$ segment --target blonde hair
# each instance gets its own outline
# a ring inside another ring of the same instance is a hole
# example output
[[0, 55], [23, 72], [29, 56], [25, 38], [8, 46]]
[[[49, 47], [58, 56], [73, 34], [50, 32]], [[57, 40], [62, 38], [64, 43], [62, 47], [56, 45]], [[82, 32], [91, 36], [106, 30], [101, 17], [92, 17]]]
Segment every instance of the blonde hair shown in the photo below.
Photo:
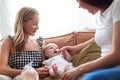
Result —
[[14, 42], [13, 47], [13, 49], [12, 54], [16, 49], [20, 51], [23, 50], [24, 46], [24, 35], [23, 22], [28, 22], [26, 21], [30, 20], [35, 16], [39, 16], [39, 12], [34, 8], [30, 7], [23, 7], [23, 9], [22, 7], [18, 13], [17, 12], [16, 19], [14, 27], [14, 33], [15, 33], [13, 41]]

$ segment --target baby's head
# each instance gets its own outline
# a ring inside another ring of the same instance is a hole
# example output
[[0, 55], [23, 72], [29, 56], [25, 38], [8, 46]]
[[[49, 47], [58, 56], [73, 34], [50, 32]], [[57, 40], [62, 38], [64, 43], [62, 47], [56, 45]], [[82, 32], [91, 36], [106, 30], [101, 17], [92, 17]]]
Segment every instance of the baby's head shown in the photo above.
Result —
[[56, 46], [58, 45], [54, 43], [50, 43], [46, 45], [43, 51], [44, 51], [45, 57], [48, 58], [55, 57], [53, 56], [59, 55], [60, 51], [58, 46]]

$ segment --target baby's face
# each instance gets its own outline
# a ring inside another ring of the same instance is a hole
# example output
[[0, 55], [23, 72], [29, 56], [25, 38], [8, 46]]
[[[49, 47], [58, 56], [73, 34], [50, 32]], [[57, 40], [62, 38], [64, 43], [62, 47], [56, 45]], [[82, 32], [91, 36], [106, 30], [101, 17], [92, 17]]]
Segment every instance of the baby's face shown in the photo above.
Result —
[[45, 51], [45, 55], [49, 58], [53, 57], [54, 56], [59, 55], [60, 51], [60, 50], [56, 44], [51, 44], [48, 46], [47, 47]]

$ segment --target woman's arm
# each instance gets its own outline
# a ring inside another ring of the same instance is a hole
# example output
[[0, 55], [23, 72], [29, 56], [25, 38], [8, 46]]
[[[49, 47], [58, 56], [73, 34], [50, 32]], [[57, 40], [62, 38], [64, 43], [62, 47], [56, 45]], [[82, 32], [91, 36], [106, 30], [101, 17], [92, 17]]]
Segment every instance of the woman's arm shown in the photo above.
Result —
[[88, 45], [93, 43], [94, 41], [94, 37], [85, 42], [80, 44], [76, 45], [74, 49], [75, 49], [75, 53], [79, 52], [81, 50], [85, 47], [88, 46]]
[[8, 67], [8, 63], [10, 55], [10, 51], [12, 44], [11, 40], [9, 38], [5, 38], [2, 43], [0, 49], [0, 74], [6, 75], [11, 77], [15, 77], [17, 75], [21, 73], [21, 70], [11, 69], [13, 68]]
[[73, 59], [72, 58], [70, 54], [66, 49], [62, 54], [63, 54], [64, 58], [69, 62]]
[[73, 56], [85, 47], [90, 44], [94, 42], [94, 37], [89, 40], [83, 43], [73, 46], [66, 46], [62, 48], [61, 47], [61, 51], [67, 50], [70, 54], [72, 56]]
[[69, 72], [65, 73], [63, 80], [73, 79], [74, 80], [75, 79], [80, 75], [84, 73], [90, 72], [98, 69], [111, 67], [116, 66], [120, 64], [120, 59], [119, 61], [120, 57], [120, 35], [119, 37], [120, 33], [120, 21], [115, 23], [113, 29], [114, 27], [113, 34], [113, 47], [112, 52], [107, 55], [93, 61], [89, 62], [86, 63], [74, 68], [75, 69], [70, 70]]
[[[119, 37], [120, 33], [120, 21], [115, 23], [113, 29], [114, 27], [113, 32], [113, 46], [112, 44], [113, 47], [112, 52], [107, 55], [108, 56], [102, 57], [96, 60], [83, 65], [82, 65], [81, 64], [80, 69], [81, 67], [82, 66], [83, 69], [83, 72], [87, 72], [101, 68], [103, 68], [112, 67], [120, 64], [120, 59], [119, 61], [120, 57], [120, 35]], [[84, 66], [85, 68], [83, 68]]]

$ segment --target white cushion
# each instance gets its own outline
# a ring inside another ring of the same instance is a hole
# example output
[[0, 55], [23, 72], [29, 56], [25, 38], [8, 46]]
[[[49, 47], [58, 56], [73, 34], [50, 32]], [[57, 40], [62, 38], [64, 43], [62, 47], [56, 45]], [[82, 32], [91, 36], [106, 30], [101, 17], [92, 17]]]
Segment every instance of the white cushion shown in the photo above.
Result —
[[8, 76], [4, 75], [0, 75], [0, 80], [12, 80], [12, 78]]

